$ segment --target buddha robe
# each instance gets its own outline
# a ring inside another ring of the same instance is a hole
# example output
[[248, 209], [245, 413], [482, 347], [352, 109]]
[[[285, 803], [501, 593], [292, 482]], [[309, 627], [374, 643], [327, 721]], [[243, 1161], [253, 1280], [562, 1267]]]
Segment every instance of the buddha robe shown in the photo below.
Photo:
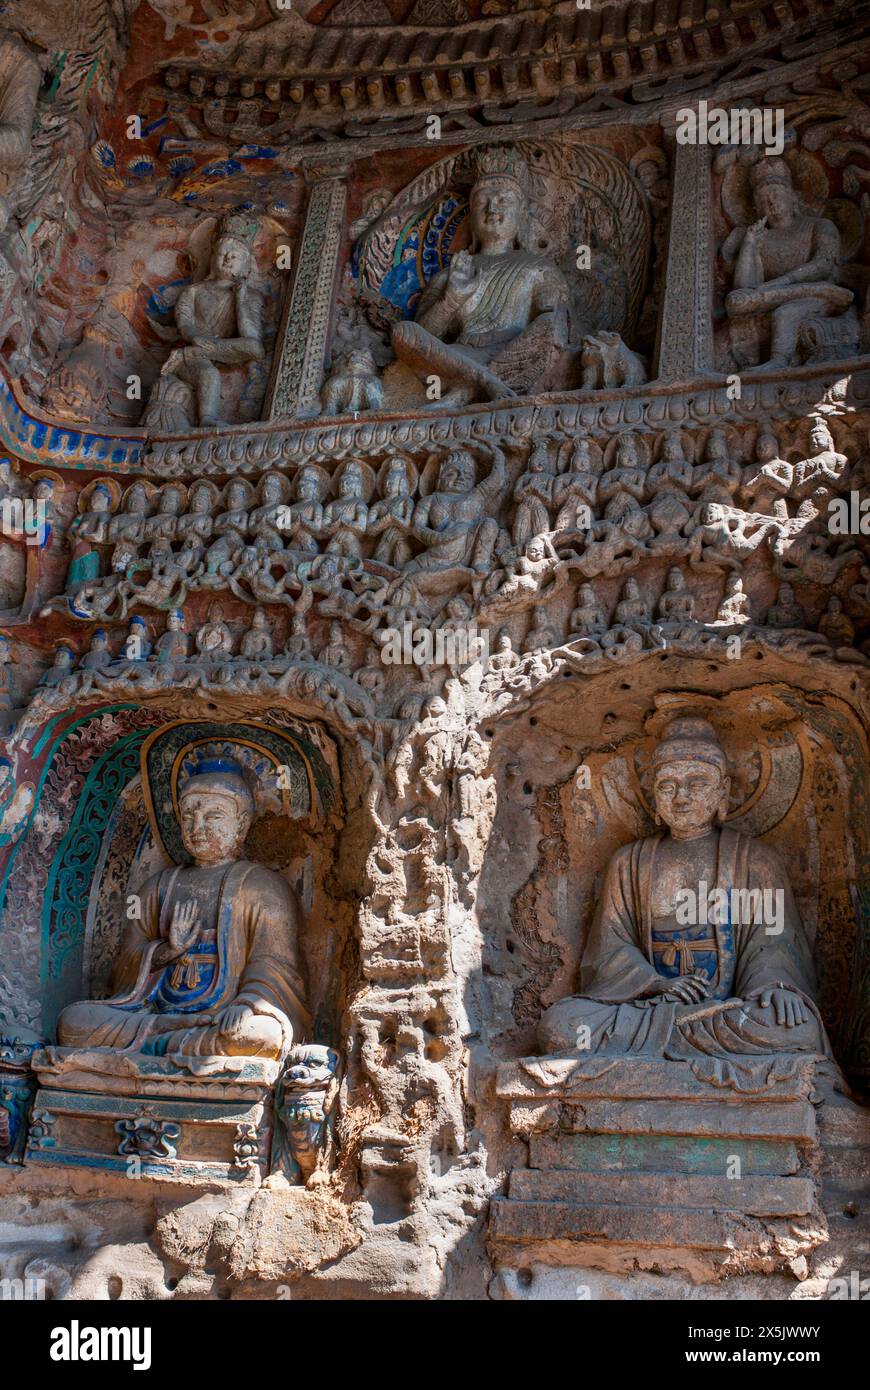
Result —
[[[223, 868], [167, 869], [147, 880], [141, 895], [141, 917], [127, 922], [114, 972], [115, 995], [106, 1001], [84, 1001], [65, 1008], [58, 1022], [58, 1041], [65, 1046], [108, 1048], [162, 1055], [258, 1055], [279, 1058], [302, 1037], [309, 1022], [297, 947], [297, 906], [288, 884], [278, 873], [244, 861]], [[154, 968], [153, 957], [159, 945], [167, 939], [175, 905], [194, 898], [200, 910], [200, 933], [194, 945], [167, 966]], [[223, 1032], [216, 1017], [230, 1005], [245, 1005], [253, 1012], [238, 1036]]]
[[[814, 1000], [815, 987], [810, 953], [784, 868], [775, 852], [759, 841], [723, 826], [719, 833], [716, 884], [708, 886], [729, 896], [712, 899], [728, 905], [726, 912], [709, 913], [714, 920], [680, 927], [672, 919], [652, 920], [651, 910], [656, 854], [665, 836], [656, 835], [624, 847], [611, 860], [580, 968], [580, 994], [558, 1001], [543, 1014], [538, 1038], [543, 1052], [584, 1052], [614, 1055], [638, 1054], [690, 1061], [702, 1054], [720, 1058], [828, 1051], [824, 1031]], [[663, 976], [673, 978], [696, 970], [705, 973], [711, 996], [697, 1004], [672, 1003], [657, 997]], [[781, 909], [772, 931], [746, 911], [735, 911], [732, 890], [779, 891]], [[773, 1007], [759, 1002], [764, 992], [779, 987], [801, 996], [810, 1014], [809, 1021], [789, 1028], [776, 1022]]]

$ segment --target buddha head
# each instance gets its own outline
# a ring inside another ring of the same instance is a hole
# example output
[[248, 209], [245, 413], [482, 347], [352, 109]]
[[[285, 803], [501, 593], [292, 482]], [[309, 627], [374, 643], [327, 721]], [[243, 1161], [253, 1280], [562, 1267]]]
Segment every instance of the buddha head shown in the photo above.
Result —
[[778, 441], [774, 433], [769, 430], [763, 430], [757, 435], [755, 450], [757, 459], [764, 463], [770, 462], [777, 458], [779, 449]]
[[692, 717], [676, 717], [669, 722], [652, 758], [656, 819], [665, 822], [674, 839], [692, 839], [705, 835], [718, 820], [722, 820], [727, 812], [730, 787], [727, 759], [713, 728], [706, 719]]
[[361, 495], [362, 487], [362, 470], [356, 462], [350, 460], [344, 467], [340, 476], [338, 494], [342, 497], [357, 497]]
[[522, 246], [527, 218], [527, 201], [524, 186], [525, 165], [521, 157], [507, 146], [493, 146], [482, 149], [478, 154], [476, 162], [477, 176], [471, 190], [469, 201], [474, 250], [498, 254]]
[[199, 867], [211, 867], [235, 861], [242, 857], [241, 850], [255, 815], [254, 799], [240, 765], [228, 757], [202, 758], [183, 787], [179, 800], [179, 824], [184, 847]]
[[389, 465], [384, 482], [384, 497], [391, 497], [409, 495], [409, 486], [407, 469], [403, 460], [399, 458], [394, 458]]
[[125, 506], [125, 511], [129, 514], [135, 514], [144, 513], [147, 507], [148, 501], [148, 493], [144, 485], [140, 483], [133, 483], [127, 494]]
[[226, 235], [219, 238], [214, 248], [211, 265], [212, 275], [215, 279], [235, 281], [245, 280], [250, 273], [252, 264], [251, 253], [247, 245], [236, 237]]
[[510, 632], [507, 628], [503, 628], [498, 631], [496, 646], [497, 652], [507, 652], [512, 650], [512, 644]]
[[171, 485], [162, 490], [160, 498], [159, 511], [164, 514], [176, 515], [180, 512], [183, 499], [181, 488]]
[[167, 617], [167, 630], [172, 631], [185, 631], [185, 618], [183, 610], [179, 609], [169, 610]]
[[685, 589], [685, 580], [682, 571], [677, 568], [673, 568], [668, 572], [667, 579], [667, 589], [671, 592], [679, 592]]

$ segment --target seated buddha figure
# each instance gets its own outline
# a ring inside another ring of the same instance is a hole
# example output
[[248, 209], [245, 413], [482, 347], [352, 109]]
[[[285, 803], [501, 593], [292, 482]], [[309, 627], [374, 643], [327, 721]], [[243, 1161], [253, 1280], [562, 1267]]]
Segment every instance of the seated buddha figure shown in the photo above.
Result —
[[580, 967], [580, 994], [559, 1001], [544, 1012], [538, 1029], [543, 1052], [587, 1052], [610, 1055], [639, 1054], [684, 1060], [824, 1052], [827, 1044], [815, 1004], [811, 958], [785, 870], [776, 853], [760, 841], [723, 825], [730, 787], [725, 753], [711, 725], [704, 719], [677, 716], [668, 725], [652, 759], [656, 817], [667, 829], [620, 848], [611, 859]]
[[75, 1002], [63, 1010], [58, 1021], [58, 1041], [65, 1046], [110, 1049], [173, 1057], [253, 1056], [280, 1059], [303, 1034], [308, 1021], [298, 944], [300, 912], [290, 887], [279, 873], [242, 859], [242, 847], [255, 815], [254, 797], [240, 765], [228, 758], [202, 757], [180, 792], [179, 821], [182, 841], [192, 863], [163, 869], [147, 880], [140, 891], [141, 917], [126, 919], [114, 970], [115, 993], [109, 999]]
[[495, 400], [542, 390], [567, 340], [567, 284], [561, 272], [549, 258], [521, 249], [527, 203], [524, 160], [505, 145], [483, 149], [477, 156], [477, 175], [470, 194], [470, 220], [474, 250], [456, 252], [447, 268], [434, 276], [421, 297], [415, 320], [396, 323], [391, 334], [394, 354], [424, 380], [433, 374], [449, 385], [438, 403], [443, 408], [464, 405], [476, 399]]

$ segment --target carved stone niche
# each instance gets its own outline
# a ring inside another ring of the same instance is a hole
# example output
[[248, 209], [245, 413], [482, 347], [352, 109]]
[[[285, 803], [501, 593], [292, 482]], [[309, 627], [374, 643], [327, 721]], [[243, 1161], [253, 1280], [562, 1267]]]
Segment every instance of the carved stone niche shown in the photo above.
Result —
[[[383, 392], [374, 406], [386, 410], [431, 405], [449, 406], [556, 390], [634, 385], [647, 380], [643, 358], [632, 350], [648, 286], [653, 234], [650, 206], [638, 176], [612, 152], [568, 135], [465, 150], [429, 166], [391, 200], [361, 236], [354, 253], [354, 323], [338, 325], [344, 352], [369, 348], [380, 362], [395, 353], [382, 375]], [[339, 413], [348, 390], [343, 377], [321, 397], [326, 413]], [[498, 200], [497, 236], [487, 221], [489, 200]], [[426, 392], [434, 375], [444, 386], [437, 402]]]
[[[866, 1067], [866, 921], [858, 907], [868, 889], [867, 748], [855, 702], [858, 683], [844, 679], [826, 693], [808, 661], [800, 685], [681, 661], [681, 688], [662, 688], [659, 672], [638, 666], [583, 692], [584, 745], [577, 745], [577, 682], [557, 681], [491, 732], [500, 799], [479, 884], [490, 929], [485, 972], [492, 978], [489, 1041], [498, 1064], [496, 1086], [518, 1159], [490, 1210], [490, 1244], [508, 1298], [518, 1269], [563, 1265], [583, 1279], [633, 1279], [646, 1270], [714, 1283], [726, 1274], [806, 1270], [805, 1256], [830, 1238], [820, 1172], [837, 1173], [835, 1125], [846, 1107], [857, 1132], [867, 1133], [866, 1114], [850, 1101], [842, 1070], [859, 1076]], [[699, 771], [710, 787], [691, 796], [709, 795], [707, 831], [681, 840], [664, 800], [670, 783]], [[515, 776], [521, 745], [531, 780]], [[731, 892], [759, 889], [755, 901]], [[702, 988], [684, 984], [697, 972]]]
[[[69, 731], [49, 756], [36, 813], [42, 858], [26, 836], [6, 887], [10, 906], [18, 902], [23, 877], [38, 878], [48, 926], [41, 963], [21, 955], [34, 999], [27, 1007], [28, 980], [20, 980], [18, 1006], [49, 1042], [32, 1057], [38, 1082], [25, 1162], [91, 1168], [183, 1183], [258, 1184], [271, 1172], [293, 1185], [309, 1180], [319, 1166], [336, 1087], [337, 1053], [329, 1047], [343, 1007], [344, 987], [335, 944], [345, 924], [324, 891], [340, 815], [336, 748], [320, 726], [272, 709], [270, 720], [170, 718], [165, 708], [118, 706]], [[24, 908], [20, 935], [33, 934]]]

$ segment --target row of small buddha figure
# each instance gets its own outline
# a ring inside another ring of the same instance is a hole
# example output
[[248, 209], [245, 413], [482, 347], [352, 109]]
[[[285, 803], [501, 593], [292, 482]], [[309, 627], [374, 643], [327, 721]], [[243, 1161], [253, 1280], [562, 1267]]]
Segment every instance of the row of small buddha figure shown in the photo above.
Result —
[[308, 463], [301, 466], [292, 485], [284, 475], [273, 471], [264, 474], [255, 488], [247, 479], [233, 478], [221, 489], [208, 480], [197, 480], [188, 487], [173, 481], [156, 490], [142, 479], [131, 484], [121, 496], [115, 480], [99, 479], [83, 491], [70, 531], [74, 546], [67, 586], [69, 591], [100, 574], [97, 546], [113, 546], [110, 564], [113, 572], [125, 571], [139, 556], [141, 546], [157, 543], [179, 547], [178, 561], [190, 573], [200, 564], [207, 573], [216, 574], [247, 544], [268, 552], [291, 550], [317, 556], [324, 541], [327, 553], [352, 559], [361, 558], [364, 537], [375, 541], [373, 558], [384, 564], [401, 565], [411, 552], [406, 533], [396, 527], [410, 525], [418, 476], [411, 461], [396, 454], [381, 468], [378, 477], [379, 498], [370, 503], [376, 483], [374, 470], [359, 460], [349, 460], [336, 471], [332, 501], [323, 501], [334, 482], [320, 464]]
[[[627, 577], [610, 618], [591, 581], [578, 585], [576, 604], [569, 617], [567, 637], [560, 639], [544, 604], [537, 605], [519, 651], [525, 655], [571, 642], [585, 641], [589, 650], [595, 647], [605, 651], [611, 648], [640, 647], [631, 637], [654, 625], [687, 625], [697, 623], [696, 601], [681, 570], [675, 566], [668, 571], [665, 587], [656, 601], [644, 594], [636, 577]], [[712, 625], [727, 627], [755, 624], [784, 630], [812, 630], [805, 609], [797, 602], [792, 584], [780, 583], [775, 603], [753, 618], [741, 576], [734, 571], [726, 577], [724, 594], [718, 605]], [[856, 628], [844, 610], [841, 597], [831, 594], [815, 628], [835, 648], [852, 646]], [[509, 671], [521, 662], [506, 627], [497, 634], [495, 653], [490, 659], [490, 671]]]
[[[772, 428], [760, 429], [755, 439], [755, 457], [745, 465], [732, 456], [725, 431], [715, 428], [708, 433], [700, 460], [694, 464], [687, 455], [684, 436], [677, 428], [663, 434], [653, 463], [646, 438], [628, 431], [617, 438], [611, 458], [584, 435], [577, 440], [566, 472], [556, 473], [553, 455], [546, 439], [534, 444], [526, 469], [517, 481], [513, 495], [516, 506], [512, 528], [513, 545], [521, 550], [534, 535], [586, 528], [591, 517], [621, 522], [626, 494], [638, 504], [650, 504], [650, 518], [656, 531], [656, 508], [662, 511], [668, 531], [679, 531], [705, 504], [740, 505], [752, 513], [789, 521], [789, 500], [799, 515], [806, 515], [819, 488], [835, 486], [849, 464], [845, 454], [838, 453], [825, 419], [816, 416], [811, 427], [809, 457], [794, 463], [780, 457], [780, 444]], [[676, 495], [684, 515], [680, 518], [672, 514]]]
[[[157, 543], [178, 546], [177, 561], [187, 573], [219, 574], [248, 545], [267, 552], [294, 551], [305, 557], [325, 552], [352, 560], [363, 557], [364, 542], [376, 562], [402, 569], [414, 556], [413, 542], [432, 548], [434, 562], [444, 547], [441, 531], [482, 524], [482, 501], [491, 517], [507, 490], [502, 467], [496, 466], [484, 489], [474, 481], [475, 464], [467, 450], [458, 450], [443, 459], [434, 493], [415, 502], [419, 479], [414, 462], [399, 453], [388, 458], [377, 473], [361, 460], [348, 459], [332, 478], [319, 464], [305, 463], [292, 483], [278, 471], [265, 473], [255, 489], [247, 479], [233, 478], [221, 490], [208, 480], [168, 483], [158, 490], [142, 479], [133, 482], [122, 496], [116, 480], [100, 479], [83, 489], [69, 533], [74, 546], [66, 588], [72, 592], [101, 573], [100, 547], [112, 546], [111, 570], [123, 573], [139, 559], [140, 546]], [[547, 439], [536, 442], [513, 492], [512, 544], [520, 552], [533, 536], [585, 529], [600, 510], [602, 519], [626, 527], [626, 508], [647, 504], [648, 528], [673, 537], [706, 520], [704, 508], [733, 505], [736, 497], [755, 514], [789, 522], [789, 498], [806, 521], [818, 514], [820, 498], [839, 483], [849, 461], [836, 450], [826, 422], [818, 416], [811, 431], [812, 455], [796, 464], [779, 457], [779, 441], [770, 429], [758, 432], [755, 460], [744, 467], [730, 455], [725, 431], [710, 430], [700, 463], [689, 462], [680, 430], [664, 433], [656, 460], [650, 467], [645, 437], [627, 432], [618, 437], [607, 471], [603, 451], [584, 435], [576, 439], [566, 473], [555, 474], [556, 456]], [[371, 503], [376, 484], [380, 497]]]
[[292, 615], [290, 635], [277, 651], [269, 615], [260, 607], [254, 609], [250, 625], [242, 634], [236, 651], [236, 638], [225, 618], [223, 604], [217, 599], [210, 606], [206, 620], [191, 635], [183, 609], [169, 610], [165, 630], [154, 639], [146, 617], [134, 613], [118, 649], [114, 651], [108, 630], [100, 626], [93, 630], [87, 651], [77, 660], [75, 647], [62, 641], [56, 647], [54, 664], [43, 674], [39, 684], [46, 688], [55, 687], [73, 671], [102, 671], [119, 674], [138, 662], [169, 666], [186, 662], [205, 666], [229, 662], [316, 661], [333, 666], [344, 673], [351, 674], [351, 663], [341, 622], [334, 621], [329, 624], [327, 640], [315, 654], [304, 614]]

